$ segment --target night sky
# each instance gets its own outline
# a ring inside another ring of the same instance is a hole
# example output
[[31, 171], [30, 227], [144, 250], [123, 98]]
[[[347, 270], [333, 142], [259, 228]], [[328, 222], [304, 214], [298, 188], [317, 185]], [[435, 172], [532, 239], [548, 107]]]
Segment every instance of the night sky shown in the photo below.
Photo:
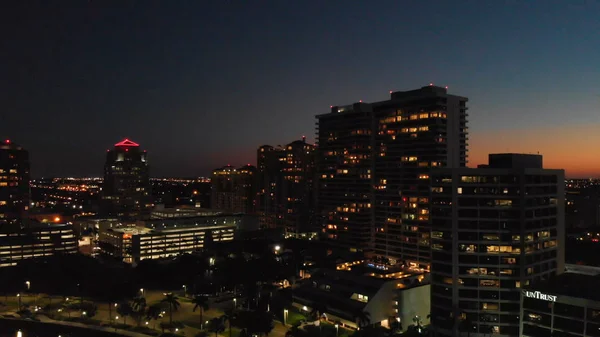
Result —
[[0, 138], [8, 138], [30, 150], [33, 175], [101, 175], [106, 150], [126, 136], [148, 149], [152, 176], [199, 176], [225, 164], [241, 165], [255, 162], [256, 148], [263, 144], [281, 145], [306, 135], [311, 142], [315, 133], [315, 115], [328, 112], [329, 106], [387, 99], [391, 90], [411, 90], [431, 83], [448, 87], [451, 93], [469, 97], [470, 161], [473, 165], [484, 162], [488, 152], [520, 152], [544, 154], [546, 167], [567, 169], [567, 176], [600, 176], [600, 18], [600, 1], [383, 1], [259, 1], [255, 0], [143, 1], [61, 1], [17, 1], [0, 9]]

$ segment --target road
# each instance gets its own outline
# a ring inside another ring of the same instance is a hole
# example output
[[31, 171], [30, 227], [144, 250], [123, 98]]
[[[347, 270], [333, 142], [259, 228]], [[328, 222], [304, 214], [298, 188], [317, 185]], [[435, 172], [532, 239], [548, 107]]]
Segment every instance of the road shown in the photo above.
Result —
[[[183, 298], [183, 294], [177, 294], [179, 297], [180, 307], [178, 311], [173, 312], [173, 321], [178, 321], [185, 324], [185, 328], [177, 332], [182, 335], [194, 337], [199, 333], [200, 317], [198, 310], [193, 311], [193, 305], [188, 298]], [[225, 310], [233, 308], [233, 300], [217, 303], [213, 301], [209, 304], [210, 309], [203, 313], [203, 320], [206, 322], [213, 318], [222, 316]], [[23, 306], [27, 305], [34, 306], [35, 304], [43, 307], [51, 302], [56, 304], [63, 301], [63, 297], [54, 297], [50, 299], [44, 296], [36, 296], [32, 295], [21, 297], [21, 303]], [[109, 322], [109, 304], [105, 302], [95, 302], [98, 308], [97, 312], [93, 319], [105, 322]], [[0, 306], [0, 312], [3, 314], [14, 314], [18, 306], [18, 298], [13, 296], [8, 298], [8, 301], [1, 297], [0, 301], [7, 302], [5, 306]], [[148, 305], [158, 304], [164, 297], [164, 292], [160, 291], [143, 291]], [[288, 329], [281, 323], [275, 320], [273, 331], [268, 335], [271, 337], [284, 337]], [[160, 322], [169, 322], [169, 315], [168, 310], [162, 318], [155, 322], [142, 320], [141, 324], [151, 328], [155, 328], [160, 331]], [[132, 317], [123, 318], [119, 316], [118, 323], [134, 326], [138, 324]], [[118, 315], [113, 302], [110, 312], [113, 323]], [[76, 317], [82, 314], [79, 312], [72, 312], [70, 317]], [[227, 329], [220, 337], [229, 337], [229, 333]], [[77, 302], [78, 299], [71, 298], [68, 302]], [[68, 313], [61, 312], [61, 316], [68, 317]]]

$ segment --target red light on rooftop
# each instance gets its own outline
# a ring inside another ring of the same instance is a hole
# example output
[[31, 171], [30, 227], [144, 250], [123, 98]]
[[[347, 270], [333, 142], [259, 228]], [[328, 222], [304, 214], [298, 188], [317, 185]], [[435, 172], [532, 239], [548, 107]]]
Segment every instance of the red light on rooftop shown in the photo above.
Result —
[[429, 83], [429, 86], [433, 86], [433, 83]]
[[360, 103], [362, 103], [362, 100], [359, 100]]
[[333, 108], [332, 104], [330, 107], [331, 108]]
[[445, 89], [448, 89], [448, 86], [445, 86]]
[[394, 92], [391, 90], [388, 92], [391, 94]]
[[5, 142], [6, 144], [10, 144], [10, 140], [8, 139], [6, 139]]
[[139, 144], [136, 143], [126, 138], [126, 139], [120, 142], [115, 144], [116, 147], [139, 147]]

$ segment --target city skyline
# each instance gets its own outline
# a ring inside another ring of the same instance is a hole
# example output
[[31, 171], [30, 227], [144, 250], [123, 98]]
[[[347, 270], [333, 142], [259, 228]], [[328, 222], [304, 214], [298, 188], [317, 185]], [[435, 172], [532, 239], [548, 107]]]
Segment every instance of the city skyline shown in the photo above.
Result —
[[12, 52], [0, 55], [0, 64], [5, 77], [0, 94], [4, 112], [0, 118], [0, 135], [30, 150], [33, 176], [100, 175], [103, 150], [127, 136], [148, 148], [152, 176], [207, 176], [212, 169], [228, 164], [255, 164], [254, 151], [260, 145], [285, 143], [304, 136], [313, 143], [315, 116], [327, 111], [329, 106], [361, 100], [371, 102], [384, 99], [388, 92], [406, 90], [433, 82], [470, 98], [470, 166], [484, 163], [489, 152], [541, 153], [548, 168], [564, 168], [568, 177], [599, 177], [600, 159], [588, 156], [587, 145], [598, 141], [595, 130], [600, 126], [596, 77], [600, 70], [590, 61], [600, 56], [599, 24], [592, 14], [598, 12], [598, 4], [577, 5], [555, 1], [534, 1], [520, 4], [507, 2], [451, 4], [441, 1], [426, 4], [393, 2], [337, 4], [312, 1], [295, 4], [271, 2], [263, 6], [231, 2], [207, 3], [172, 3], [109, 7], [97, 2], [68, 1], [29, 8], [24, 3], [5, 13], [5, 31], [14, 33], [3, 45]]

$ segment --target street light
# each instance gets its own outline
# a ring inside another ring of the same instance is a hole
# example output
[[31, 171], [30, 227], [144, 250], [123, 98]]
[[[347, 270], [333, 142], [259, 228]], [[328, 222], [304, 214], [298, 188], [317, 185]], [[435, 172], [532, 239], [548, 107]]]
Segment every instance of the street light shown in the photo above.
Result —
[[21, 295], [19, 294], [17, 294], [18, 300], [18, 309], [21, 310]]
[[31, 282], [30, 281], [26, 281], [25, 283], [27, 287], [27, 290], [30, 290]]
[[142, 288], [140, 288], [140, 292], [142, 297], [144, 296], [144, 289]]
[[339, 335], [339, 324], [336, 323], [335, 325], [336, 331], [336, 337]]
[[288, 313], [288, 309], [285, 309], [283, 310], [284, 314], [284, 326], [287, 325], [287, 319]]
[[187, 290], [187, 286], [185, 285], [182, 286], [184, 290], [184, 298], [186, 296]]

